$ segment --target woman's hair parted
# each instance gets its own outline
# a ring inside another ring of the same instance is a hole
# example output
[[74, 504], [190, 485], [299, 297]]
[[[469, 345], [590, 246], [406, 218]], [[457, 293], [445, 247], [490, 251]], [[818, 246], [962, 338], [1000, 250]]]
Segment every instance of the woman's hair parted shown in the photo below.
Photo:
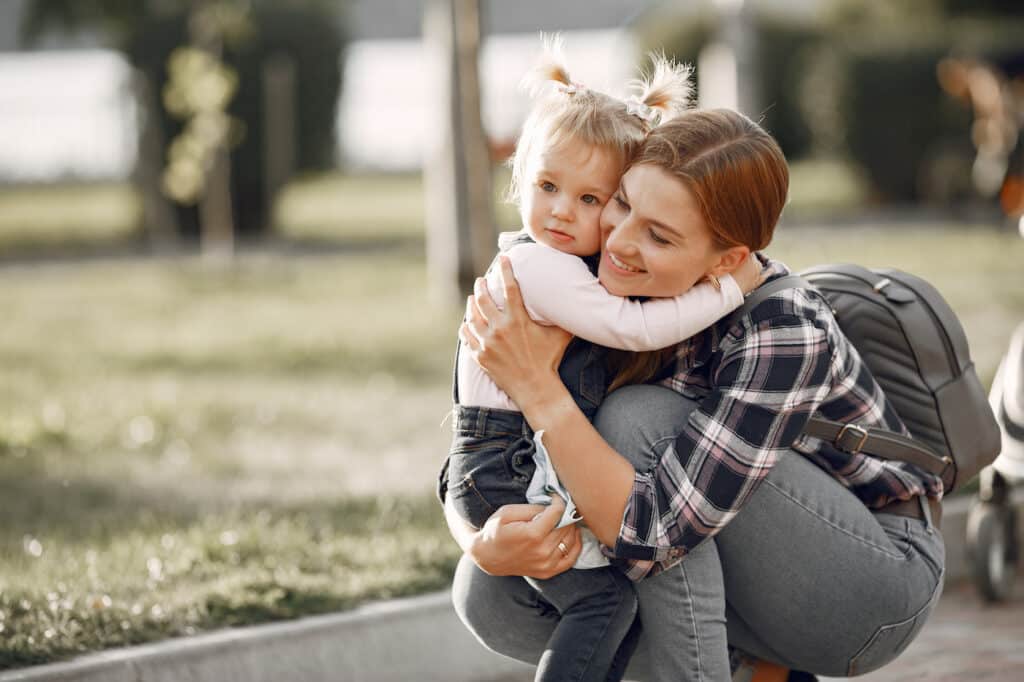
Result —
[[692, 66], [676, 63], [660, 54], [651, 54], [652, 70], [627, 85], [635, 93], [622, 100], [572, 81], [562, 53], [563, 41], [559, 35], [542, 35], [543, 49], [538, 63], [524, 78], [522, 84], [534, 102], [524, 124], [511, 161], [512, 174], [508, 195], [510, 201], [518, 201], [531, 155], [540, 149], [555, 149], [571, 141], [603, 148], [620, 154], [624, 166], [633, 159], [653, 126], [678, 116], [690, 107], [692, 92]]
[[632, 164], [652, 164], [660, 167], [681, 180], [693, 193], [716, 246], [722, 249], [744, 244], [753, 251], [764, 249], [770, 242], [787, 198], [789, 179], [787, 163], [779, 145], [763, 128], [740, 113], [725, 109], [689, 111], [651, 130]]

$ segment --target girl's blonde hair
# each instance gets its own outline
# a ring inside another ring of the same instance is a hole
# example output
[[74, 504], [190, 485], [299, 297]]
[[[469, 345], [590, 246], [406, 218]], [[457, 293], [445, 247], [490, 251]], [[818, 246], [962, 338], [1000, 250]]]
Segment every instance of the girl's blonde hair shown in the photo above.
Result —
[[659, 53], [650, 54], [653, 69], [628, 85], [636, 93], [622, 100], [573, 82], [564, 63], [561, 36], [542, 36], [543, 52], [538, 64], [523, 78], [523, 85], [535, 103], [525, 121], [511, 161], [512, 174], [508, 195], [510, 201], [517, 202], [520, 198], [529, 159], [536, 149], [557, 148], [570, 141], [596, 146], [621, 154], [623, 166], [629, 163], [639, 150], [647, 134], [655, 125], [670, 120], [690, 107], [692, 66], [676, 63]]

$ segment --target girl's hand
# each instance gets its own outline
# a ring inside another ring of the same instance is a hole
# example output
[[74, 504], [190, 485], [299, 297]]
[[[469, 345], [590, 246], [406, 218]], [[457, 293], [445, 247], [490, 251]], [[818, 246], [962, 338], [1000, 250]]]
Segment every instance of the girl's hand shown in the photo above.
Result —
[[[560, 385], [557, 369], [572, 335], [557, 327], [540, 325], [531, 319], [525, 307], [508, 258], [503, 255], [500, 259], [502, 281], [506, 300], [504, 310], [499, 310], [488, 293], [482, 279], [477, 279], [472, 296], [467, 301], [466, 320], [460, 328], [460, 338], [470, 354], [495, 382], [522, 408], [525, 400], [539, 393], [547, 382], [553, 381]], [[557, 296], [559, 292], [555, 291], [550, 295]]]
[[551, 506], [520, 504], [503, 506], [492, 515], [470, 543], [467, 553], [480, 568], [491, 575], [513, 575], [547, 579], [572, 567], [582, 550], [578, 525], [556, 528], [565, 507], [564, 501], [556, 495]]
[[748, 294], [763, 283], [763, 268], [761, 263], [754, 253], [750, 253], [743, 262], [732, 274], [738, 286], [744, 294]]

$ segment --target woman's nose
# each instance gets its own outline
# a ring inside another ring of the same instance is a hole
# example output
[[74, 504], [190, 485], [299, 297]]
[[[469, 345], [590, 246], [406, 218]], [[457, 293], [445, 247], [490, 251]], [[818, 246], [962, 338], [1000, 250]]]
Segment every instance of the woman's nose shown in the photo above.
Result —
[[624, 253], [632, 248], [633, 240], [632, 235], [632, 231], [628, 218], [615, 225], [609, 225], [606, 241], [607, 246], [621, 253]]

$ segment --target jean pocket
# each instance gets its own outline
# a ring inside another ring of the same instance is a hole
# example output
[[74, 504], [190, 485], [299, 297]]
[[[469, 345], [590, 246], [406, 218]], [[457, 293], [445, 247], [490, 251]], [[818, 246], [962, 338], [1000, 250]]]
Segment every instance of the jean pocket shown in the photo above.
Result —
[[908, 618], [891, 624], [881, 626], [858, 652], [850, 660], [847, 675], [851, 676], [864, 674], [877, 669], [893, 660], [906, 649], [916, 637], [924, 625], [941, 594], [943, 581], [939, 580], [930, 598], [918, 611]]
[[509, 452], [500, 448], [472, 452], [453, 452], [449, 457], [449, 477], [448, 494], [460, 516], [475, 527], [480, 528], [498, 507], [508, 504], [525, 502], [525, 494], [530, 479], [516, 471], [510, 470]]

